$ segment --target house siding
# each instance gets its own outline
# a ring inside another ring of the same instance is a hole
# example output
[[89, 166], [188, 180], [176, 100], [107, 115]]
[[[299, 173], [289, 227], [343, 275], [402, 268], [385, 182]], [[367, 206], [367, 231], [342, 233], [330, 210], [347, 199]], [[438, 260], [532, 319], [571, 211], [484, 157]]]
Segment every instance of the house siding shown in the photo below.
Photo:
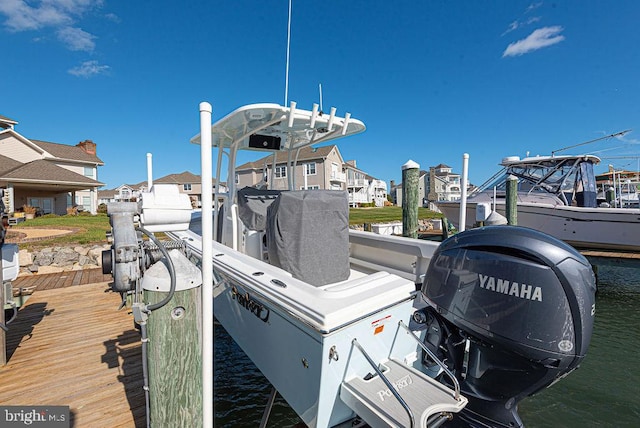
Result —
[[37, 151], [24, 142], [20, 141], [12, 135], [2, 135], [0, 138], [0, 152], [5, 156], [16, 160], [23, 163], [31, 162], [35, 160], [42, 159], [42, 155]]

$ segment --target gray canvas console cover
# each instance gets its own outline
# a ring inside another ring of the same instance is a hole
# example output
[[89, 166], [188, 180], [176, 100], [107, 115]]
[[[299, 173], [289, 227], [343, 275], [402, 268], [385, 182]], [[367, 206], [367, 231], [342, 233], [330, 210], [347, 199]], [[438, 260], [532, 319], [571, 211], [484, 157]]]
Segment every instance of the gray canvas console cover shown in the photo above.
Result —
[[267, 209], [272, 202], [278, 197], [281, 191], [273, 190], [263, 190], [250, 187], [245, 187], [242, 189], [238, 190], [238, 210], [240, 219], [248, 229], [257, 230], [265, 230], [267, 222]]
[[347, 280], [350, 274], [349, 263], [349, 229], [347, 192], [328, 190], [311, 190], [307, 191], [284, 191], [268, 208], [267, 244], [270, 263], [291, 273], [293, 277], [317, 286]]

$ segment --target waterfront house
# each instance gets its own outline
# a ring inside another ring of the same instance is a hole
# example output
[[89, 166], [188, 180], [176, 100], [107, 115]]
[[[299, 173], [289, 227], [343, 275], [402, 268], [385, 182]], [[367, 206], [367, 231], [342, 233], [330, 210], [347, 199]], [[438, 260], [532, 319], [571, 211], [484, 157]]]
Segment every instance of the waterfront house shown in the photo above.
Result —
[[105, 184], [98, 181], [98, 167], [105, 165], [96, 154], [96, 144], [90, 140], [84, 140], [74, 146], [26, 138], [16, 131], [15, 126], [18, 122], [0, 114], [0, 186], [4, 194], [3, 200], [5, 212], [9, 213], [22, 210], [25, 205], [35, 207], [40, 214], [52, 213], [62, 215], [67, 214], [67, 209], [75, 207], [94, 214], [98, 211], [97, 189]]
[[[419, 198], [422, 206], [434, 211], [438, 211], [435, 201], [455, 201], [461, 199], [461, 189], [460, 174], [453, 172], [450, 166], [441, 163], [436, 166], [429, 167], [429, 171], [420, 170], [419, 175]], [[402, 183], [396, 185], [392, 180], [390, 188], [393, 196], [394, 205], [402, 205]], [[468, 189], [472, 189], [473, 185], [468, 185]]]
[[[187, 171], [180, 173], [173, 173], [153, 180], [153, 183], [173, 184], [177, 186], [180, 192], [188, 195], [194, 208], [201, 207], [202, 194], [201, 181], [200, 176]], [[100, 203], [104, 203], [124, 201], [136, 201], [142, 192], [146, 192], [148, 188], [147, 180], [136, 184], [123, 184], [111, 190], [100, 190], [99, 195]], [[224, 193], [227, 191], [225, 183], [221, 183], [220, 191]], [[214, 182], [214, 192], [216, 186]]]
[[278, 152], [275, 156], [269, 156], [250, 162], [244, 163], [236, 168], [236, 182], [237, 188], [266, 185], [269, 189], [280, 190], [288, 188], [289, 179], [293, 183], [296, 189], [303, 189], [348, 190], [350, 206], [358, 206], [364, 203], [368, 204], [373, 203], [377, 206], [382, 206], [386, 200], [387, 190], [386, 183], [371, 176], [365, 172], [357, 168], [355, 160], [344, 161], [337, 145], [328, 145], [319, 148], [305, 147], [300, 150], [296, 159], [290, 160], [296, 163], [292, 177], [287, 166], [289, 160], [285, 152]]

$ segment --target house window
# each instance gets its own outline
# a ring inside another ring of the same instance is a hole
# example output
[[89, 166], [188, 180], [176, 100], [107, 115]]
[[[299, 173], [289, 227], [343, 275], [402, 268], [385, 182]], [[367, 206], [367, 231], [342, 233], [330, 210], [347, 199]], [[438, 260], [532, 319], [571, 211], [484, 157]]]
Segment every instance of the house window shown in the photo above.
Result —
[[239, 174], [236, 173], [235, 176], [235, 184], [239, 184]]
[[[318, 185], [309, 185], [308, 187], [307, 185], [307, 190], [320, 190], [320, 186]], [[300, 190], [305, 190], [304, 186], [302, 186], [301, 185]]]
[[192, 185], [189, 183], [185, 184], [183, 184], [183, 190], [186, 191], [191, 191], [192, 189]]
[[85, 177], [94, 178], [94, 168], [90, 167], [84, 167], [84, 175]]
[[120, 190], [120, 195], [121, 199], [126, 200], [130, 199], [131, 195], [130, 190], [126, 188], [124, 188]]
[[84, 210], [85, 211], [89, 212], [91, 209], [91, 198], [88, 196], [83, 196], [82, 199], [82, 206]]
[[316, 163], [314, 162], [310, 163], [305, 164], [306, 174], [307, 175], [316, 175]]
[[277, 166], [275, 169], [275, 177], [278, 178], [286, 178], [287, 175], [286, 172], [287, 169], [286, 166]]

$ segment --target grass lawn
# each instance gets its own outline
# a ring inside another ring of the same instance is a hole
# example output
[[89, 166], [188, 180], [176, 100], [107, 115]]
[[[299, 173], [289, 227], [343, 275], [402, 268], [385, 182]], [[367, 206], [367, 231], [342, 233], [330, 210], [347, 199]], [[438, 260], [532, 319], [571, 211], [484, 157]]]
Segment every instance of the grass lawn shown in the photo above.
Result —
[[88, 215], [90, 214], [81, 214], [76, 216], [67, 215], [61, 216], [51, 215], [47, 215], [28, 220], [11, 227], [8, 231], [19, 231], [26, 228], [49, 228], [70, 229], [77, 230], [75, 233], [35, 242], [21, 243], [19, 248], [30, 249], [34, 249], [53, 246], [66, 246], [78, 244], [83, 245], [96, 243], [101, 244], [106, 243], [106, 237], [105, 233], [110, 230], [110, 226], [107, 214]]
[[[106, 243], [105, 233], [110, 230], [109, 220], [106, 214], [91, 215], [87, 214], [81, 214], [76, 216], [66, 215], [62, 216], [52, 215], [47, 215], [28, 220], [12, 227], [8, 230], [19, 231], [24, 228], [56, 228], [77, 230], [75, 233], [49, 239], [21, 244], [20, 247], [26, 249], [35, 249], [53, 246], [60, 246], [96, 244], [102, 244]], [[350, 224], [357, 224], [402, 221], [402, 208], [394, 206], [375, 208], [350, 208], [349, 219]], [[419, 208], [418, 219], [442, 218], [442, 214], [431, 211], [424, 208]]]
[[[394, 206], [387, 206], [389, 207], [369, 208], [351, 208], [349, 215], [349, 223], [352, 224], [375, 223], [399, 221], [402, 221], [402, 207]], [[418, 208], [418, 218], [420, 219], [443, 218], [442, 214], [423, 208]]]

